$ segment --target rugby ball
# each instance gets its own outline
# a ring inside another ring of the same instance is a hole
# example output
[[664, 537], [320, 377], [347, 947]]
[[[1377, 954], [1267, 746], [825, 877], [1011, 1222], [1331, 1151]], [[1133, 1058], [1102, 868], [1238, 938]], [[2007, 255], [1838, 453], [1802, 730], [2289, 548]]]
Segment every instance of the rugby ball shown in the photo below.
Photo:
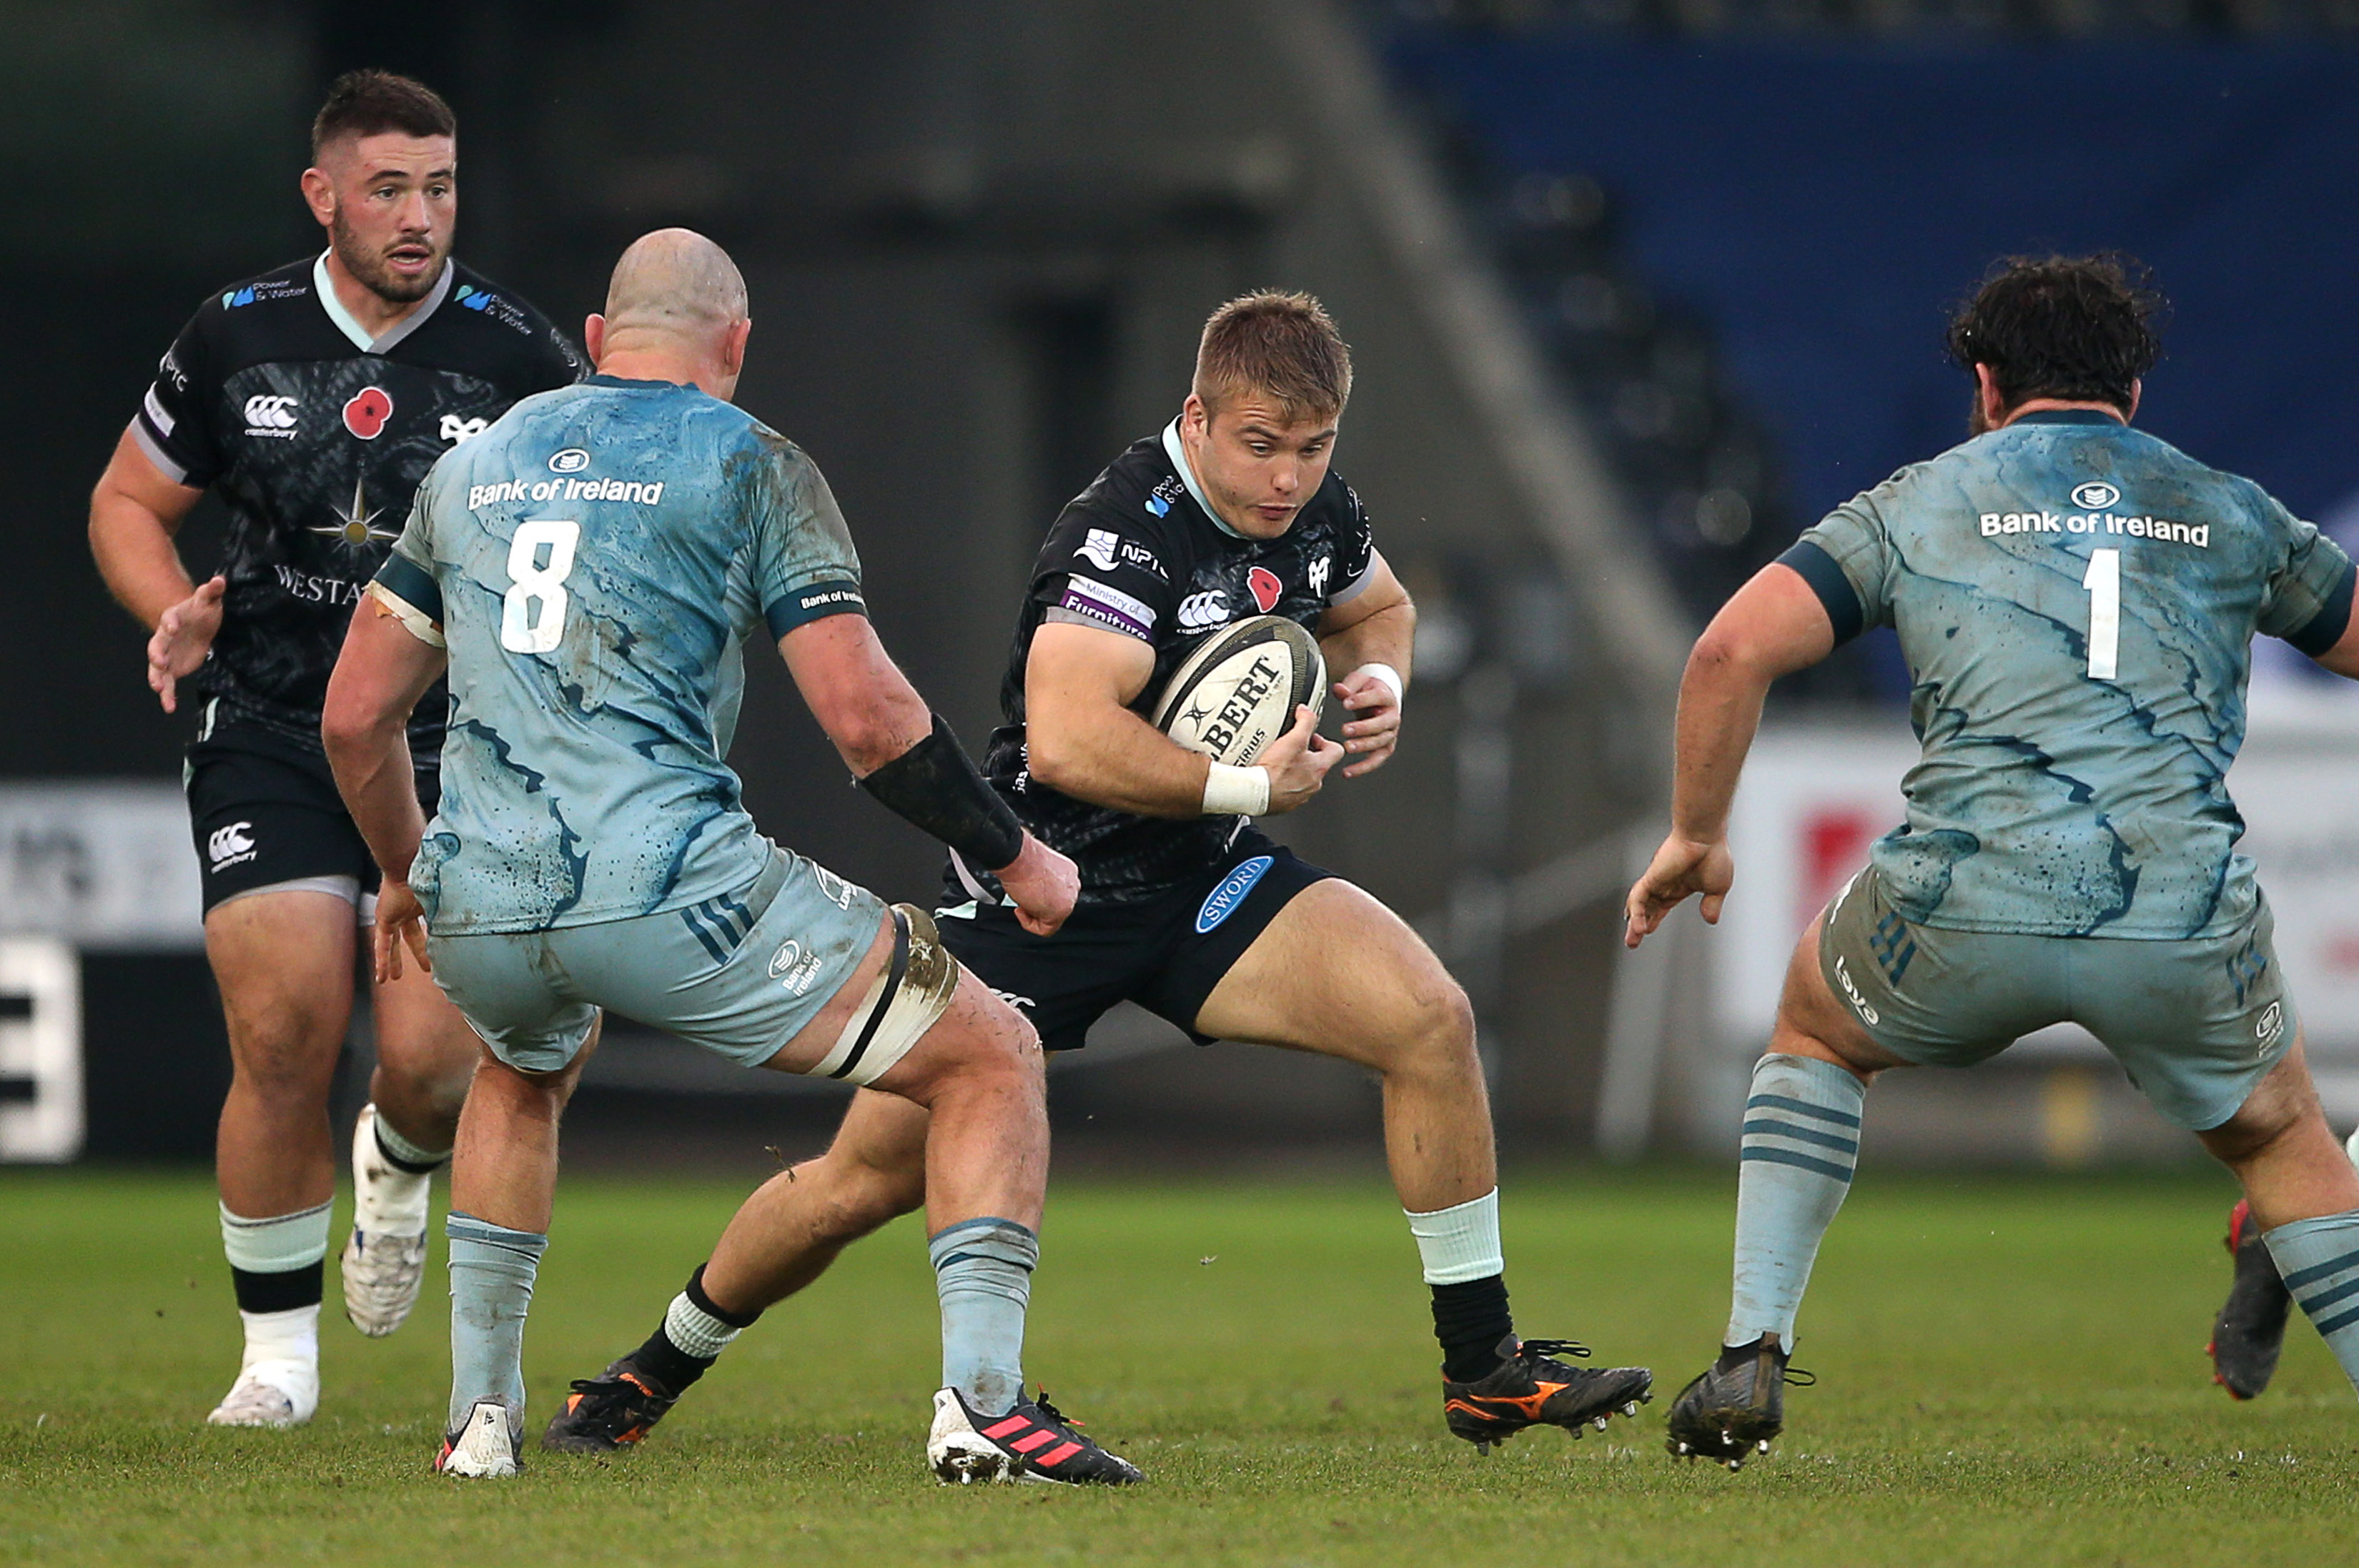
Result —
[[1228, 765], [1252, 764], [1268, 744], [1290, 727], [1297, 706], [1310, 705], [1315, 717], [1323, 706], [1327, 670], [1316, 639], [1296, 622], [1273, 614], [1242, 620], [1208, 636], [1172, 674], [1152, 710], [1150, 722], [1177, 743]]

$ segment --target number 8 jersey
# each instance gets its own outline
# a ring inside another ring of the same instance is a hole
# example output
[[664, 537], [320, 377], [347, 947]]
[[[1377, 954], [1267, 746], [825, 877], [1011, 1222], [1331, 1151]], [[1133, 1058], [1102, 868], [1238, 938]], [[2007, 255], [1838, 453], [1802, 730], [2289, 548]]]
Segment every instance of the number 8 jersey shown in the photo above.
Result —
[[449, 652], [451, 717], [442, 752], [442, 796], [410, 878], [437, 935], [551, 929], [680, 908], [739, 888], [761, 863], [760, 838], [724, 762], [742, 688], [742, 643], [761, 628], [773, 639], [823, 615], [864, 612], [857, 556], [825, 480], [799, 449], [740, 410], [689, 386], [600, 377], [527, 399], [433, 469], [370, 593]]
[[2251, 916], [2256, 899], [2251, 860], [2234, 850], [2245, 827], [2225, 783], [2244, 738], [2250, 638], [2259, 631], [2316, 655], [2336, 643], [2350, 616], [2354, 568], [2343, 551], [2249, 481], [2206, 468], [2163, 442], [2095, 411], [2036, 412], [1899, 473], [1832, 513], [1781, 558], [1816, 590], [1842, 641], [1874, 624], [1895, 626], [1912, 677], [1911, 720], [1924, 751], [1904, 783], [1908, 822], [1875, 844], [1872, 857], [1899, 913], [1920, 925], [1983, 932], [2178, 939], [2225, 932]]

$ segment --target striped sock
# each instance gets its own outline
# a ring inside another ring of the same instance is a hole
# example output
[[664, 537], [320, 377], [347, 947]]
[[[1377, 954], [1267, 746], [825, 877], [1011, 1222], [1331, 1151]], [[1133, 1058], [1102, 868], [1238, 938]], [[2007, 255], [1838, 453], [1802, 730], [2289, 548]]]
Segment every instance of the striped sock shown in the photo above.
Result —
[[451, 1299], [452, 1382], [446, 1431], [461, 1431], [478, 1400], [495, 1399], [506, 1404], [514, 1426], [520, 1431], [526, 1396], [521, 1371], [521, 1343], [539, 1260], [548, 1244], [547, 1235], [509, 1229], [454, 1210], [445, 1217]]
[[2263, 1238], [2287, 1285], [2354, 1385], [2359, 1387], [2359, 1210], [2291, 1222], [2266, 1232]]
[[1732, 1313], [1723, 1345], [1747, 1345], [1772, 1331], [1790, 1348], [1795, 1317], [1822, 1238], [1844, 1201], [1855, 1165], [1864, 1096], [1863, 1081], [1841, 1066], [1812, 1058], [1774, 1054], [1764, 1056], [1755, 1069], [1743, 1128]]
[[937, 1272], [942, 1333], [944, 1384], [959, 1391], [977, 1415], [999, 1415], [1012, 1409], [1023, 1393], [1021, 1358], [1030, 1276], [1038, 1260], [1038, 1238], [1028, 1228], [1007, 1219], [985, 1217], [952, 1225], [929, 1238], [929, 1252]]

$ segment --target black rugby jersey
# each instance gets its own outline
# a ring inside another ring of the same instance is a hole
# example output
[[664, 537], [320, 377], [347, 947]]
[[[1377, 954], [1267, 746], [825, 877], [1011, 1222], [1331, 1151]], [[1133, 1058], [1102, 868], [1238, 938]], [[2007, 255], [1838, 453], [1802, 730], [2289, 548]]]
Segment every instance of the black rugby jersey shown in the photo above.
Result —
[[[222, 626], [192, 685], [211, 698], [204, 734], [216, 741], [257, 736], [318, 755], [324, 694], [354, 605], [405, 524], [417, 486], [441, 454], [481, 431], [521, 397], [578, 380], [582, 362], [568, 341], [527, 303], [452, 261], [419, 308], [374, 341], [332, 295], [323, 258], [293, 263], [207, 298], [168, 351], [131, 427], [136, 444], [168, 479], [220, 492], [231, 515], [220, 573], [227, 581]], [[418, 705], [409, 728], [415, 762], [423, 770], [438, 765], [448, 697], [440, 683]]]
[[[1077, 861], [1083, 905], [1141, 903], [1209, 866], [1234, 837], [1243, 817], [1151, 818], [1093, 805], [1051, 789], [1030, 777], [1026, 763], [1024, 677], [1034, 633], [1045, 619], [1096, 625], [1146, 641], [1156, 650], [1155, 673], [1133, 707], [1144, 717], [1177, 666], [1213, 630], [1264, 612], [1283, 615], [1313, 631], [1326, 609], [1356, 597], [1369, 583], [1375, 557], [1370, 525], [1359, 498], [1332, 470], [1283, 535], [1263, 542], [1238, 536], [1218, 522], [1198, 494], [1182, 454], [1175, 424], [1136, 443], [1061, 512], [1044, 542], [1020, 617], [1002, 691], [1003, 725], [992, 733], [984, 773], [1036, 837]], [[998, 896], [996, 883], [953, 856], [946, 889], [951, 900]]]

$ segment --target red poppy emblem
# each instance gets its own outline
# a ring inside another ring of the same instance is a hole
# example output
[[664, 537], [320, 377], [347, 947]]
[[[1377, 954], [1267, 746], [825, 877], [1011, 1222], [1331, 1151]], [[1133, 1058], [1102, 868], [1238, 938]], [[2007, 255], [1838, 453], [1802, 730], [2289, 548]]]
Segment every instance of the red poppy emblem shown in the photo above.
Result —
[[1271, 611], [1281, 595], [1283, 585], [1277, 576], [1264, 568], [1255, 567], [1248, 573], [1247, 585], [1260, 611], [1266, 614]]
[[371, 386], [362, 390], [346, 403], [342, 411], [343, 424], [353, 436], [365, 440], [376, 438], [390, 419], [394, 406], [389, 395], [378, 387]]

